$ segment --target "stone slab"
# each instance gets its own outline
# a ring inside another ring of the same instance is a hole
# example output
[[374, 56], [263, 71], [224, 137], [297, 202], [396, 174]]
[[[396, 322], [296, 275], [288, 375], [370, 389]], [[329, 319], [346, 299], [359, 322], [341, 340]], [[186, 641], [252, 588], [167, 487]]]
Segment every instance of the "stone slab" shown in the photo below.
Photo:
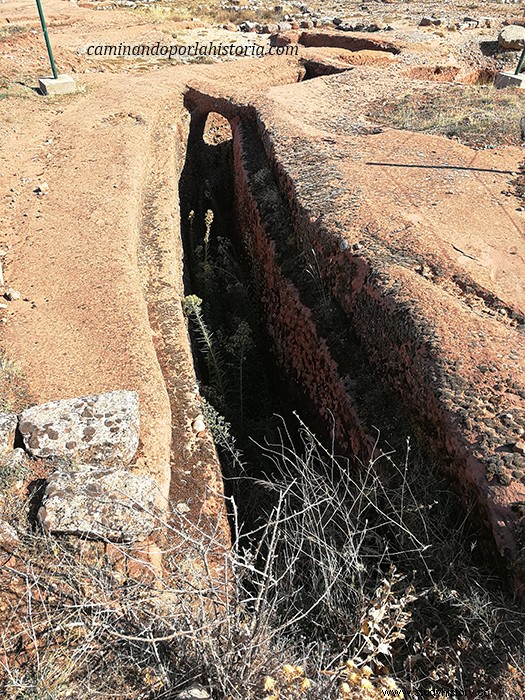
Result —
[[525, 27], [513, 25], [504, 26], [500, 33], [498, 39], [499, 48], [502, 50], [508, 50], [517, 51], [522, 50], [525, 46]]
[[29, 408], [21, 414], [19, 426], [27, 451], [34, 457], [65, 458], [74, 462], [89, 463], [96, 462], [127, 464], [131, 462], [137, 449], [139, 440], [139, 401], [137, 391], [118, 390], [102, 394], [55, 401]]
[[156, 482], [148, 476], [135, 474], [125, 469], [102, 469], [92, 466], [79, 471], [65, 472], [56, 471], [49, 476], [43, 501], [38, 516], [43, 527], [49, 534], [74, 535], [88, 538], [120, 542], [144, 541], [156, 527], [155, 505], [158, 489]]
[[60, 95], [74, 93], [77, 89], [75, 80], [66, 74], [60, 74], [56, 79], [52, 77], [47, 77], [39, 79], [39, 86], [40, 92], [44, 95]]
[[498, 88], [514, 87], [523, 89], [525, 86], [525, 73], [517, 75], [510, 71], [505, 71], [497, 73], [495, 80], [495, 87]]

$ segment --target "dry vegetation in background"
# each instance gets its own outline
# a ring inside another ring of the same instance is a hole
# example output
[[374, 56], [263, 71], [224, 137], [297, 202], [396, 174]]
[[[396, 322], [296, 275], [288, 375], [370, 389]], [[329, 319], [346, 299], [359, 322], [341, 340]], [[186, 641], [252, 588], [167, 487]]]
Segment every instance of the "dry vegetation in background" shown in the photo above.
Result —
[[519, 90], [498, 90], [492, 86], [484, 85], [453, 85], [447, 84], [436, 86], [431, 90], [412, 92], [397, 99], [375, 102], [369, 111], [369, 116], [380, 123], [391, 127], [432, 134], [437, 134], [456, 139], [462, 143], [475, 148], [506, 145], [521, 145], [520, 119], [525, 115], [525, 94]]
[[[176, 1], [165, 4], [157, 3], [153, 6], [145, 5], [140, 6], [134, 11], [150, 17], [154, 15], [160, 19], [167, 19], [175, 21], [190, 21], [194, 18], [204, 21], [221, 24], [233, 23], [238, 24], [248, 21], [263, 23], [281, 21], [286, 11], [280, 10], [276, 12], [275, 8], [279, 3], [270, 3], [266, 6], [258, 5], [256, 9], [240, 9], [236, 11], [231, 11], [223, 8], [220, 3], [212, 4], [192, 1], [186, 2]], [[248, 3], [239, 3], [244, 8]], [[233, 1], [232, 6], [237, 5]]]

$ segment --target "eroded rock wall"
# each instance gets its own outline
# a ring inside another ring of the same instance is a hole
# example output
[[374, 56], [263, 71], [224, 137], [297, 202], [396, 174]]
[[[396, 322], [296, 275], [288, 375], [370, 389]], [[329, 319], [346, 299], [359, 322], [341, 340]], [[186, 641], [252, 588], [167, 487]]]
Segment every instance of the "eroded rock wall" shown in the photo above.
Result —
[[325, 340], [319, 334], [311, 310], [301, 302], [298, 290], [282, 271], [272, 234], [278, 227], [283, 225], [277, 202], [268, 203], [266, 210], [256, 198], [257, 182], [257, 172], [253, 173], [253, 153], [248, 155], [246, 147], [246, 123], [236, 118], [233, 122], [233, 142], [235, 177], [235, 199], [238, 229], [249, 252], [262, 303], [266, 311], [268, 332], [274, 344], [277, 358], [286, 373], [297, 387], [301, 396], [311, 403], [316, 416], [320, 417], [328, 433], [333, 429], [338, 443], [342, 448], [354, 454], [370, 454], [371, 443], [358, 416], [354, 405], [341, 380], [337, 366], [331, 355]]
[[[324, 282], [332, 297], [340, 306], [364, 346], [378, 381], [391, 387], [416, 419], [431, 449], [439, 455], [467, 505], [493, 538], [498, 553], [503, 557], [514, 586], [522, 596], [525, 566], [520, 553], [525, 540], [522, 521], [516, 507], [523, 489], [500, 471], [498, 447], [513, 438], [505, 422], [512, 422], [512, 414], [498, 415], [499, 397], [494, 397], [491, 382], [497, 387], [499, 379], [509, 384], [507, 391], [515, 392], [519, 403], [521, 388], [510, 378], [494, 377], [476, 387], [467, 373], [441, 343], [440, 330], [418, 301], [403, 293], [399, 270], [382, 250], [364, 251], [359, 243], [350, 247], [321, 217], [315, 217], [302, 205], [293, 180], [275, 149], [272, 137], [260, 120], [258, 129], [280, 188], [289, 203], [293, 226], [299, 246], [313, 249]], [[466, 309], [451, 303], [446, 311], [464, 334], [464, 343], [476, 323]], [[511, 470], [518, 455], [509, 453], [503, 466]], [[476, 294], [487, 297], [485, 303], [495, 305], [496, 301], [477, 288]], [[505, 312], [517, 318], [515, 310], [509, 307]], [[498, 373], [499, 369], [493, 364], [488, 374]], [[488, 395], [486, 402], [477, 395], [483, 395], [484, 388]]]
[[[462, 494], [467, 507], [486, 533], [487, 550], [500, 556], [517, 591], [523, 595], [524, 563], [520, 554], [525, 535], [517, 506], [523, 499], [522, 481], [509, 475], [521, 457], [508, 442], [517, 433], [519, 418], [503, 410], [511, 398], [518, 414], [522, 389], [498, 360], [501, 344], [517, 342], [516, 324], [521, 323], [510, 307], [503, 312], [510, 323], [494, 324], [495, 336], [481, 316], [472, 313], [471, 294], [488, 308], [499, 302], [484, 295], [481, 289], [462, 288], [457, 279], [450, 280], [461, 292], [451, 294], [423, 274], [415, 275], [381, 241], [370, 239], [365, 247], [359, 243], [364, 233], [350, 220], [336, 221], [325, 195], [331, 188], [320, 173], [305, 184], [299, 168], [289, 166], [307, 152], [307, 145], [294, 138], [295, 153], [286, 152], [287, 142], [259, 111], [248, 105], [222, 110], [222, 103], [201, 92], [189, 91], [186, 104], [203, 124], [209, 111], [220, 111], [231, 121], [234, 147], [235, 189], [238, 230], [249, 251], [268, 321], [268, 330], [281, 363], [296, 388], [327, 428], [333, 427], [339, 447], [368, 460], [372, 453], [373, 423], [363, 415], [352, 386], [366, 372], [371, 380], [394, 393], [393, 409], [405, 409]], [[317, 301], [299, 288], [300, 267], [308, 255], [315, 260], [320, 294], [326, 294], [353, 341], [335, 355], [326, 341], [331, 329], [312, 312]], [[473, 338], [487, 330], [483, 356], [491, 362], [484, 368], [474, 349], [468, 352], [476, 359], [476, 368], [466, 367], [451, 341], [474, 348]], [[319, 195], [318, 212], [303, 194], [308, 187]], [[345, 353], [367, 356], [360, 366], [346, 363]], [[442, 323], [447, 317], [455, 319], [452, 331]]]

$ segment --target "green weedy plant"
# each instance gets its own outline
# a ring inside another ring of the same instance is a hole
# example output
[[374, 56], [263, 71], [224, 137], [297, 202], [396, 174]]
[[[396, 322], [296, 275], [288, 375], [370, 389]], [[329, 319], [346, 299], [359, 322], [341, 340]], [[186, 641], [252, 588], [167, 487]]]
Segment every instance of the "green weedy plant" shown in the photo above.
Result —
[[205, 223], [204, 246], [204, 263], [206, 264], [208, 260], [209, 248], [210, 239], [211, 233], [211, 227], [214, 219], [214, 215], [212, 210], [208, 209], [205, 214]]
[[203, 354], [210, 377], [210, 383], [213, 390], [222, 405], [226, 392], [225, 378], [222, 359], [214, 340], [213, 334], [209, 329], [204, 319], [202, 308], [203, 302], [197, 295], [190, 295], [185, 297], [183, 306], [185, 314], [192, 320], [198, 334], [199, 345]]
[[[262, 354], [258, 347], [260, 318], [253, 303], [252, 280], [244, 271], [231, 241], [225, 237], [217, 235], [213, 227], [215, 215], [209, 208], [203, 215], [200, 228], [196, 224], [196, 215], [193, 210], [188, 217], [188, 224], [194, 293], [185, 298], [184, 308], [193, 325], [198, 342], [198, 347], [208, 374], [202, 381], [202, 394], [228, 421], [235, 423], [237, 431], [244, 436], [258, 433], [257, 423], [266, 429], [268, 422], [265, 416], [261, 421], [261, 407], [268, 404], [269, 396]], [[257, 409], [249, 400], [250, 396], [258, 396]]]
[[[206, 424], [210, 430], [216, 445], [221, 451], [223, 462], [223, 471], [226, 478], [228, 477], [228, 471], [236, 477], [245, 476], [245, 469], [242, 452], [237, 447], [236, 441], [232, 434], [232, 429], [231, 425], [217, 410], [210, 402], [203, 398], [202, 403], [202, 410], [205, 417]], [[227, 465], [224, 463], [225, 457], [227, 461]]]
[[232, 357], [237, 366], [238, 386], [238, 399], [239, 421], [240, 430], [243, 431], [244, 415], [244, 394], [243, 369], [247, 354], [254, 346], [253, 335], [249, 325], [246, 321], [240, 320], [233, 335], [227, 341], [225, 347]]

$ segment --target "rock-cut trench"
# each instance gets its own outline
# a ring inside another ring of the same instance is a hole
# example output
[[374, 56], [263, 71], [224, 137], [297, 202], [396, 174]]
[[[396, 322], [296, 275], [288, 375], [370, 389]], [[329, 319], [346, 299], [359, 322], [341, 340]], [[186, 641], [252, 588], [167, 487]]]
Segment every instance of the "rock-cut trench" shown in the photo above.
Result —
[[[205, 398], [230, 425], [232, 434], [255, 478], [266, 468], [255, 445], [278, 441], [284, 422], [288, 438], [294, 442], [295, 413], [319, 438], [360, 469], [382, 451], [392, 451], [400, 462], [404, 460], [408, 435], [421, 461], [438, 466], [469, 471], [472, 460], [438, 420], [432, 387], [423, 385], [421, 395], [430, 407], [427, 415], [393, 386], [390, 377], [398, 374], [396, 367], [407, 365], [407, 344], [420, 342], [418, 332], [404, 338], [412, 323], [402, 308], [397, 314], [382, 307], [382, 300], [365, 288], [350, 310], [339, 293], [342, 278], [363, 280], [368, 276], [360, 256], [347, 255], [342, 268], [331, 270], [327, 260], [342, 260], [342, 248], [309, 222], [296, 199], [292, 181], [274, 159], [271, 140], [254, 110], [189, 88], [184, 102], [191, 118], [184, 165], [179, 182], [181, 231], [184, 248], [186, 306], [196, 369]], [[505, 547], [494, 533], [492, 515], [481, 500], [474, 511], [473, 524], [480, 552], [501, 571], [506, 570], [501, 555]], [[368, 327], [386, 360], [381, 364], [370, 350]], [[222, 464], [227, 490], [229, 477], [237, 478], [231, 464]], [[253, 504], [248, 502], [246, 517], [254, 517]], [[477, 498], [476, 493], [462, 494], [465, 501]], [[415, 349], [412, 355], [419, 363], [420, 353]]]

